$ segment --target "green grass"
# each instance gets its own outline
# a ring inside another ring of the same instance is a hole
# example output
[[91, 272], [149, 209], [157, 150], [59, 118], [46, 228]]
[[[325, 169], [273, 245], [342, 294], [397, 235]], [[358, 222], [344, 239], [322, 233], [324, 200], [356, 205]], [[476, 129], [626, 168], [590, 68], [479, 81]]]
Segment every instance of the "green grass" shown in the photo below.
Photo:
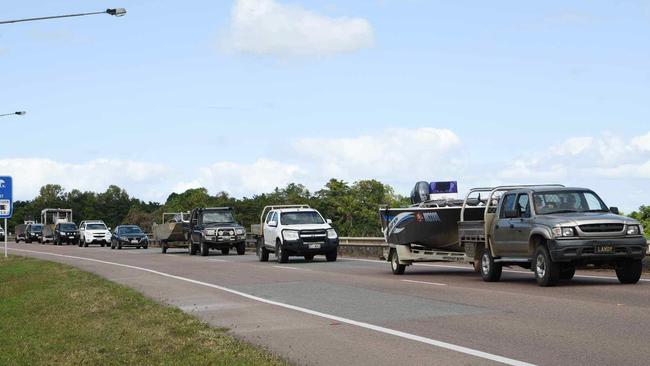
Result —
[[19, 257], [11, 257], [7, 259], [0, 258], [0, 365], [160, 365], [281, 365], [286, 363], [266, 351], [224, 334], [227, 330], [214, 328], [175, 308], [161, 305], [126, 287], [113, 283], [95, 275], [61, 264]]

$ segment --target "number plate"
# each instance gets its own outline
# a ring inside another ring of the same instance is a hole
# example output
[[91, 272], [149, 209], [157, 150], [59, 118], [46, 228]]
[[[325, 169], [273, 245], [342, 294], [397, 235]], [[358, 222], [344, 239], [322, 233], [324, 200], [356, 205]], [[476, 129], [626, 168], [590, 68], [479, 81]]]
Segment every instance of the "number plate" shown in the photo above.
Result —
[[309, 244], [309, 249], [319, 249], [321, 248], [321, 244]]
[[132, 238], [131, 243], [136, 244], [139, 242], [137, 239], [133, 239]]
[[231, 237], [229, 236], [222, 236], [222, 239], [225, 240], [231, 240]]
[[594, 251], [597, 254], [611, 254], [615, 252], [614, 246], [612, 245], [596, 245]]

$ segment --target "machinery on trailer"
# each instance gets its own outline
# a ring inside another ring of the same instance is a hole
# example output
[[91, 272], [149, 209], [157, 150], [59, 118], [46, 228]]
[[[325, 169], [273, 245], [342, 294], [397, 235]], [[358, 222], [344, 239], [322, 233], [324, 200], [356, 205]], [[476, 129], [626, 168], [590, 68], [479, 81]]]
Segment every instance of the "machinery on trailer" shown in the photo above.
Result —
[[39, 241], [43, 244], [49, 241], [54, 241], [54, 232], [56, 224], [61, 223], [69, 223], [73, 222], [73, 217], [71, 209], [60, 209], [46, 208], [41, 211], [41, 222], [43, 225], [42, 235]]
[[184, 248], [188, 247], [190, 231], [189, 217], [191, 213], [187, 212], [178, 212], [174, 213], [162, 213], [162, 222], [159, 224], [154, 222], [152, 226], [153, 236], [154, 242], [159, 244], [163, 253], [166, 253], [168, 248]]

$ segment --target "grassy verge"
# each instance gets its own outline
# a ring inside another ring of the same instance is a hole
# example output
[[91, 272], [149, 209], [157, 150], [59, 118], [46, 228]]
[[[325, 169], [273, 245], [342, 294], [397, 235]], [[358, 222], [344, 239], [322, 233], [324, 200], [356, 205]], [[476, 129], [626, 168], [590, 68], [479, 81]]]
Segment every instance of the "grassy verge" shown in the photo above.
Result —
[[226, 335], [224, 329], [215, 329], [175, 308], [163, 306], [130, 289], [99, 277], [62, 264], [11, 256], [8, 260], [0, 259], [0, 365], [109, 365], [116, 364], [139, 365], [280, 365], [284, 362], [265, 351]]

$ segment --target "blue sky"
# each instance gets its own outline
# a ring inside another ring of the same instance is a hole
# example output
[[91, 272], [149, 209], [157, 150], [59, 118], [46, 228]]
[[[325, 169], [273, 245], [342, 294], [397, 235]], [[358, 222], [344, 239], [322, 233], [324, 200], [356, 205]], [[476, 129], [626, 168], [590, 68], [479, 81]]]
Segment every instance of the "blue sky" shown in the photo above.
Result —
[[611, 204], [630, 210], [650, 200], [650, 1], [590, 1], [498, 2], [278, 0], [198, 1], [182, 4], [176, 1], [78, 1], [48, 2], [24, 0], [4, 2], [1, 18], [8, 19], [125, 7], [129, 14], [121, 18], [98, 16], [6, 25], [0, 25], [0, 111], [28, 110], [26, 117], [0, 117], [3, 139], [0, 148], [0, 173], [15, 175], [17, 196], [31, 199], [43, 183], [60, 183], [69, 188], [101, 190], [113, 182], [144, 199], [163, 200], [170, 191], [205, 185], [213, 193], [223, 189], [238, 197], [263, 192], [292, 180], [318, 189], [330, 176], [350, 180], [378, 178], [406, 194], [416, 180], [458, 179], [462, 189], [485, 184], [555, 182], [594, 187]]

